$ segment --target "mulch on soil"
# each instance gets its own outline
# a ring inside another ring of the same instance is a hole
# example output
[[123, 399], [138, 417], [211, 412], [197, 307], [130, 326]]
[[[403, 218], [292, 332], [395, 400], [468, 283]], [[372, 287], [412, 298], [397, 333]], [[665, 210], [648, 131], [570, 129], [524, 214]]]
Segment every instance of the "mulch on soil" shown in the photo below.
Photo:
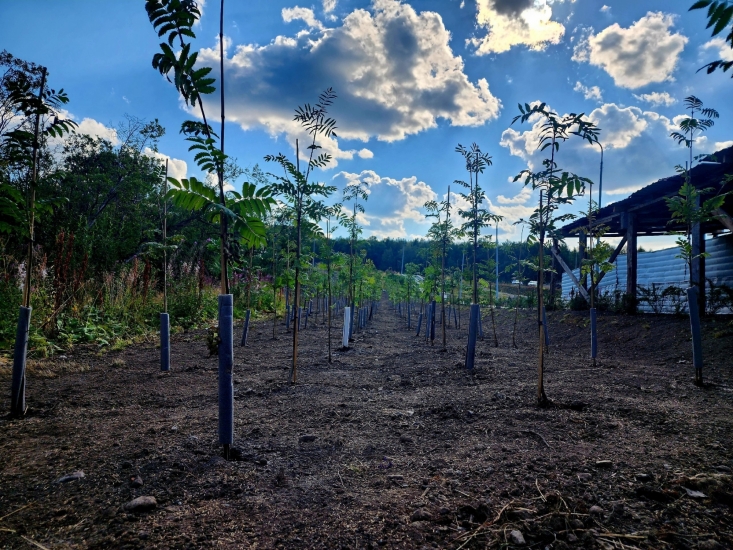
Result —
[[[280, 323], [272, 341], [272, 321], [254, 324], [247, 348], [235, 347], [235, 442], [239, 460], [224, 461], [217, 440], [217, 357], [208, 357], [205, 333], [194, 332], [173, 337], [170, 375], [158, 373], [158, 349], [151, 343], [104, 355], [81, 352], [48, 361], [48, 371], [68, 360], [86, 368], [52, 377], [28, 377], [29, 415], [23, 420], [0, 419], [0, 548], [520, 548], [733, 548], [733, 329], [728, 318], [705, 321], [705, 387], [694, 387], [687, 319], [668, 316], [600, 316], [598, 365], [590, 366], [588, 312], [549, 312], [551, 344], [546, 362], [546, 391], [554, 406], [536, 408], [536, 322], [531, 311], [520, 312], [516, 350], [512, 346], [513, 310], [496, 311], [499, 348], [494, 348], [490, 317], [484, 310], [485, 340], [479, 343], [475, 373], [464, 371], [465, 330], [448, 329], [448, 349], [430, 346], [384, 303], [373, 321], [346, 351], [334, 351], [332, 364], [328, 363], [326, 329], [317, 316], [301, 334], [298, 385], [287, 385], [292, 340]], [[0, 399], [1, 411], [9, 411], [9, 390]], [[334, 327], [334, 349], [340, 344], [340, 321]], [[0, 386], [10, 388], [10, 378], [0, 373]]]

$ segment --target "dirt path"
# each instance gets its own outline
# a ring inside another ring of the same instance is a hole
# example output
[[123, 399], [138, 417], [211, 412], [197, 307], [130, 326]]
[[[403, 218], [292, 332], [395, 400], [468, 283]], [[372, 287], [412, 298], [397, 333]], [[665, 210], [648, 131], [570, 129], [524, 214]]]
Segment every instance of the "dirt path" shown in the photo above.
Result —
[[[171, 375], [158, 374], [158, 351], [153, 345], [133, 347], [116, 354], [70, 356], [66, 361], [87, 365], [89, 371], [28, 381], [30, 415], [22, 421], [0, 420], [0, 548], [32, 548], [32, 540], [48, 548], [477, 548], [526, 545], [536, 548], [733, 548], [733, 461], [733, 352], [729, 325], [720, 320], [706, 324], [707, 387], [693, 387], [685, 320], [666, 317], [601, 317], [601, 358], [595, 370], [587, 364], [587, 314], [559, 313], [550, 314], [552, 342], [545, 385], [554, 408], [535, 408], [535, 325], [530, 311], [520, 315], [519, 349], [511, 349], [512, 311], [497, 312], [500, 348], [492, 348], [490, 337], [480, 343], [475, 374], [462, 369], [466, 335], [451, 327], [447, 353], [408, 332], [385, 302], [372, 324], [328, 365], [324, 327], [319, 320], [302, 332], [299, 385], [287, 386], [290, 338], [281, 324], [274, 342], [269, 322], [254, 325], [249, 348], [235, 348], [235, 444], [243, 454], [240, 461], [224, 462], [216, 438], [216, 358], [208, 358], [203, 333], [184, 334], [173, 338]], [[141, 514], [125, 510], [124, 505], [139, 496], [155, 496], [157, 507]], [[85, 478], [58, 484], [59, 477], [82, 469]], [[9, 398], [3, 394], [0, 407], [9, 409]]]

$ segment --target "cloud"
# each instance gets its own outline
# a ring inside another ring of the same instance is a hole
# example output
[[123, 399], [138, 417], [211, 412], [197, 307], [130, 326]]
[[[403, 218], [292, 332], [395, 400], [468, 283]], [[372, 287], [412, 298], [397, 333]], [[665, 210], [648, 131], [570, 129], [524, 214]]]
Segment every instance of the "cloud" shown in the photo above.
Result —
[[656, 82], [672, 80], [672, 74], [676, 67], [679, 56], [688, 40], [684, 35], [670, 31], [676, 17], [659, 12], [650, 12], [626, 29], [615, 23], [595, 35], [592, 28], [579, 40], [574, 49], [573, 61], [586, 62], [604, 69], [613, 79], [617, 86], [634, 89]]
[[649, 122], [642, 111], [635, 107], [620, 107], [613, 103], [607, 103], [591, 112], [588, 116], [602, 129], [601, 140], [603, 147], [621, 149], [628, 147], [633, 140], [642, 134], [648, 126]]
[[358, 156], [363, 159], [369, 159], [374, 157], [374, 155], [372, 151], [368, 149], [364, 148], [358, 152]]
[[700, 48], [703, 51], [710, 49], [717, 50], [714, 55], [723, 60], [724, 61], [733, 61], [733, 49], [722, 37], [716, 37], [702, 45]]
[[598, 101], [602, 101], [602, 94], [600, 88], [597, 86], [588, 87], [584, 85], [579, 81], [577, 81], [574, 88], [574, 91], [583, 93], [585, 99], [593, 99]]
[[[238, 45], [225, 61], [225, 74], [227, 91], [227, 119], [237, 123], [244, 129], [259, 128], [276, 137], [284, 134], [292, 146], [297, 138], [305, 142], [306, 135], [292, 119], [294, 108], [307, 102], [312, 104], [325, 88], [332, 86], [338, 97], [328, 113], [337, 121], [339, 139], [367, 141], [373, 138], [390, 142], [436, 127], [440, 118], [455, 126], [479, 126], [498, 117], [501, 104], [491, 93], [486, 79], [470, 82], [464, 71], [463, 59], [453, 54], [449, 44], [450, 36], [439, 14], [429, 11], [418, 13], [410, 6], [395, 0], [374, 0], [371, 10], [357, 9], [345, 17], [339, 26], [332, 28], [313, 27], [299, 32], [293, 37], [279, 36], [267, 45]], [[341, 151], [338, 140], [322, 140], [321, 145], [337, 159], [348, 159], [359, 153], [355, 150]], [[199, 58], [203, 64], [218, 68], [218, 50], [202, 49]], [[212, 112], [218, 109], [218, 98], [206, 98], [206, 107]]]
[[523, 187], [521, 191], [516, 195], [512, 197], [508, 198], [502, 195], [497, 195], [497, 202], [504, 205], [519, 204], [523, 204], [527, 202], [531, 196], [531, 189], [527, 187]]
[[176, 179], [179, 181], [187, 177], [187, 164], [185, 160], [177, 159], [151, 149], [147, 147], [142, 152], [148, 156], [159, 160], [163, 166], [165, 165], [165, 161], [168, 160], [168, 176]]
[[728, 148], [733, 146], [733, 140], [727, 140], [729, 141], [715, 142], [713, 147], [713, 151], [717, 151]]
[[[674, 166], [683, 160], [684, 151], [668, 135], [674, 128], [674, 121], [653, 111], [645, 111], [635, 106], [625, 107], [612, 103], [605, 103], [589, 113], [588, 118], [592, 120], [601, 128], [600, 141], [604, 148], [603, 195], [622, 195], [674, 173]], [[600, 168], [600, 148], [575, 138], [561, 144], [555, 158], [561, 168], [589, 178], [595, 182], [594, 193], [597, 188]], [[531, 171], [540, 169], [549, 149], [544, 152], [537, 150], [541, 120], [533, 119], [531, 128], [525, 129], [511, 127], [504, 131], [500, 142], [511, 154], [524, 160]], [[700, 140], [697, 145], [701, 152], [709, 152], [713, 145]], [[604, 199], [602, 204], [608, 204], [608, 200]]]
[[610, 13], [611, 9], [611, 7], [607, 5], [603, 5], [600, 9], [599, 11], [600, 11], [607, 14]]
[[[99, 122], [91, 118], [85, 118], [78, 124], [77, 133], [82, 133], [107, 140], [114, 146], [119, 145], [119, 141], [116, 130], [114, 128], [110, 128]], [[70, 118], [75, 118], [69, 114]]]
[[297, 7], [291, 8], [283, 8], [281, 12], [282, 18], [284, 22], [289, 23], [293, 21], [301, 20], [307, 24], [310, 28], [319, 29], [323, 29], [324, 27], [322, 23], [316, 19], [315, 15], [312, 9], [309, 8]]
[[633, 94], [636, 99], [649, 103], [653, 106], [670, 106], [678, 102], [678, 100], [674, 98], [667, 92], [653, 92], [646, 94], [639, 94], [641, 95]]
[[[398, 179], [381, 176], [371, 170], [365, 170], [359, 173], [341, 171], [333, 177], [333, 182], [341, 191], [349, 182], [362, 181], [369, 184], [369, 200], [364, 204], [365, 209], [363, 225], [368, 226], [365, 232], [366, 236], [404, 238], [408, 236], [408, 229], [406, 223], [425, 225], [426, 229], [429, 222], [425, 217], [423, 206], [426, 201], [437, 200], [438, 196], [428, 184], [418, 180], [415, 176]], [[347, 210], [351, 207], [347, 204], [343, 206]]]
[[541, 51], [551, 44], [558, 44], [565, 33], [565, 28], [561, 23], [552, 20], [552, 0], [477, 0], [477, 12], [476, 19], [477, 25], [487, 29], [486, 35], [480, 38], [475, 37], [467, 40], [467, 44], [474, 46], [478, 55], [506, 52], [514, 46], [524, 45], [533, 50]]
[[[498, 196], [495, 202], [490, 199], [487, 199], [489, 210], [493, 213], [502, 217], [499, 226], [500, 231], [499, 236], [499, 240], [519, 240], [522, 232], [522, 228], [514, 223], [521, 219], [528, 219], [534, 211], [536, 206], [537, 193], [519, 183], [512, 183], [512, 187], [521, 186], [520, 190], [512, 197]], [[493, 235], [494, 231], [488, 228], [484, 233]], [[526, 230], [523, 235], [526, 239]]]
[[322, 0], [323, 11], [326, 13], [330, 13], [334, 11], [336, 7], [337, 3], [337, 0]]

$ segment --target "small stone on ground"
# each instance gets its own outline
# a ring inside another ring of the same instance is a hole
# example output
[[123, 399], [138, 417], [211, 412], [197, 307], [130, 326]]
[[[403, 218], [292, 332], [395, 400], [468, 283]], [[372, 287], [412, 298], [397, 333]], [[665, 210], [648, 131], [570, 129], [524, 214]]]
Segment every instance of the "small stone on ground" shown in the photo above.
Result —
[[140, 496], [125, 504], [123, 507], [126, 511], [134, 513], [144, 512], [154, 510], [157, 506], [157, 502], [154, 496]]

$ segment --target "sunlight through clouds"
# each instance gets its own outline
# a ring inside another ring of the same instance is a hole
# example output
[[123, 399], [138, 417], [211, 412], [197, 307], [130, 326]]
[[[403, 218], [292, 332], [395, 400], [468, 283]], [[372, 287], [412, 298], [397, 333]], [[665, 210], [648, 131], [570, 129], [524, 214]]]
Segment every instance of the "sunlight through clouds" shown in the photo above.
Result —
[[[501, 104], [491, 92], [485, 78], [472, 83], [466, 75], [462, 58], [454, 54], [449, 44], [451, 36], [439, 14], [430, 11], [420, 12], [396, 0], [374, 0], [370, 10], [356, 9], [345, 17], [339, 26], [327, 28], [316, 19], [312, 9], [297, 7], [284, 9], [281, 14], [286, 22], [302, 21], [308, 26], [292, 36], [278, 36], [265, 46], [246, 44], [237, 45], [225, 61], [228, 96], [227, 119], [238, 123], [243, 129], [262, 128], [274, 137], [285, 134], [289, 144], [294, 145], [295, 138], [305, 137], [292, 119], [293, 108], [306, 102], [313, 103], [326, 83], [332, 86], [338, 97], [330, 112], [338, 122], [338, 139], [368, 142], [371, 138], [391, 143], [437, 126], [439, 118], [455, 126], [480, 126], [498, 117]], [[323, 140], [324, 151], [339, 159], [370, 158], [370, 150], [341, 150], [337, 140]], [[200, 51], [199, 60], [204, 65], [218, 67], [218, 49], [205, 48]], [[206, 109], [215, 109], [218, 99], [206, 97]]]
[[533, 50], [541, 51], [551, 44], [558, 44], [566, 32], [563, 24], [552, 20], [552, 0], [477, 0], [476, 24], [487, 30], [486, 36], [470, 38], [466, 43], [475, 47], [478, 55], [506, 52], [513, 47], [523, 45]]
[[[369, 227], [369, 236], [404, 238], [417, 227], [426, 230], [430, 222], [425, 218], [424, 205], [426, 201], [437, 200], [438, 196], [431, 186], [413, 176], [399, 179], [381, 176], [372, 170], [365, 170], [358, 173], [342, 171], [333, 176], [333, 182], [339, 189], [339, 198], [344, 187], [350, 183], [361, 181], [367, 183], [369, 198], [365, 205], [364, 219]], [[350, 204], [344, 204], [343, 208], [349, 212]]]

